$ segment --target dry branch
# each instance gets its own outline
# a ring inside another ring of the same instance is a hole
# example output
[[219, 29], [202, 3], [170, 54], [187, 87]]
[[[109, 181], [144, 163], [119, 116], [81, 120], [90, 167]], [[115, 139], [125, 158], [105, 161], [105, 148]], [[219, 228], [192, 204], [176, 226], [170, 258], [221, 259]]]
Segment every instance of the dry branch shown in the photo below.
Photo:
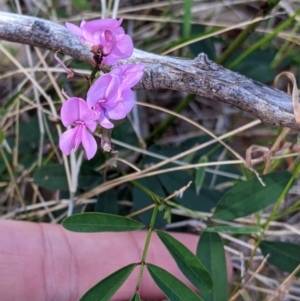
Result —
[[[250, 113], [264, 122], [300, 130], [300, 125], [295, 121], [292, 104], [292, 99], [290, 95], [247, 78], [239, 74], [226, 69], [209, 60], [205, 54], [199, 54], [198, 57], [192, 60], [172, 57], [162, 56], [135, 49], [134, 53], [130, 59], [121, 61], [121, 63], [144, 63], [146, 66], [143, 78], [136, 88], [153, 90], [161, 88], [187, 92], [205, 97], [213, 101], [218, 100], [232, 105]], [[29, 45], [55, 51], [60, 50], [63, 54], [68, 55], [80, 61], [91, 62], [93, 58], [91, 53], [86, 46], [82, 44], [78, 37], [69, 32], [64, 26], [53, 22], [33, 17], [0, 12], [0, 39]]]

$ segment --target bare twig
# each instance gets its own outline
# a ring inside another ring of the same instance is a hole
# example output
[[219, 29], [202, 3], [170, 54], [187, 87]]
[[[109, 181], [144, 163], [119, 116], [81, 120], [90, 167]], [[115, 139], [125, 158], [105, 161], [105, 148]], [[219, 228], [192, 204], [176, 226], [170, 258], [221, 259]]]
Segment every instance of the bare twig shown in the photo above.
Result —
[[[288, 127], [293, 129], [300, 130], [300, 125], [295, 120], [292, 103], [292, 97], [288, 94], [254, 81], [239, 74], [226, 69], [209, 60], [205, 54], [199, 54], [198, 57], [192, 60], [172, 57], [162, 56], [135, 49], [133, 56], [129, 59], [121, 61], [120, 64], [129, 63], [144, 63], [146, 66], [143, 78], [135, 88], [152, 90], [161, 88], [182, 91], [202, 96], [214, 101], [217, 100], [230, 104], [250, 113], [261, 120], [266, 123]], [[4, 12], [0, 12], [0, 39], [29, 45], [60, 52], [81, 61], [89, 62], [93, 62], [93, 56], [87, 47], [83, 45], [79, 39], [71, 33], [62, 25], [49, 21], [33, 17], [13, 14]]]

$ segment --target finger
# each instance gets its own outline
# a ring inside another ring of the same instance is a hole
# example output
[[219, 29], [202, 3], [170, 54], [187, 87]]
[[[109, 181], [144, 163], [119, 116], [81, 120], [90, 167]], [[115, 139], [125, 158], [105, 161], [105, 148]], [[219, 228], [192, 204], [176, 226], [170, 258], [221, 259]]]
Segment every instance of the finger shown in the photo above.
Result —
[[[6, 296], [6, 300], [38, 300], [64, 300], [77, 301], [90, 288], [105, 277], [128, 264], [140, 262], [146, 236], [146, 231], [118, 233], [76, 233], [65, 230], [59, 225], [11, 221], [0, 221], [0, 296]], [[164, 268], [187, 284], [189, 283], [182, 274], [156, 235], [154, 234], [151, 240], [147, 261]], [[129, 278], [111, 300], [128, 300], [134, 294], [139, 270], [139, 265]], [[145, 271], [140, 291], [143, 299], [157, 299], [162, 298], [162, 294], [150, 278], [149, 274]], [[173, 235], [194, 252], [198, 241], [198, 236], [177, 233]], [[229, 270], [231, 274], [231, 266], [228, 260]]]

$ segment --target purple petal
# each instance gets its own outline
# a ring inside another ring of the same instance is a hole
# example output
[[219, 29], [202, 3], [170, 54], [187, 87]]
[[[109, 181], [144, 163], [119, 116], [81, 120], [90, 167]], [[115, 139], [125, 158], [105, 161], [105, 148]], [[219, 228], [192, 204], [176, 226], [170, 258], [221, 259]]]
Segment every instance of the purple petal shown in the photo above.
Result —
[[82, 143], [84, 149], [88, 160], [89, 160], [95, 156], [97, 149], [97, 144], [95, 138], [84, 128], [81, 133]]
[[108, 65], [115, 65], [119, 59], [119, 56], [117, 56], [112, 53], [111, 54], [105, 57], [104, 56], [102, 60], [103, 64]]
[[67, 127], [67, 126], [71, 125], [80, 119], [80, 108], [79, 104], [82, 100], [84, 103], [84, 100], [80, 98], [73, 97], [73, 98], [68, 99], [62, 106], [60, 114], [63, 125]]
[[123, 109], [126, 114], [128, 114], [133, 108], [135, 104], [135, 97], [133, 91], [131, 89], [127, 89], [123, 91], [121, 95], [121, 101], [123, 105]]
[[83, 19], [80, 24], [80, 29], [82, 29], [86, 22], [84, 19]]
[[114, 124], [110, 122], [108, 118], [103, 114], [102, 113], [100, 118], [99, 116], [99, 123], [103, 128], [110, 129], [114, 127]]
[[117, 39], [116, 43], [116, 47], [112, 49], [111, 54], [105, 57], [104, 56], [103, 62], [104, 64], [111, 65], [115, 64], [119, 59], [124, 59], [128, 58], [132, 55], [133, 51], [133, 45], [131, 37], [127, 35], [125, 35], [119, 40]]
[[118, 94], [118, 89], [120, 85], [120, 80], [117, 76], [109, 74], [105, 74], [96, 80], [93, 84], [89, 89], [87, 95], [87, 103], [89, 107], [93, 107], [98, 102], [103, 103], [106, 101], [114, 101], [116, 98]]
[[78, 132], [79, 128], [77, 127], [69, 130], [68, 130], [61, 135], [59, 141], [59, 146], [61, 150], [65, 155], [69, 155], [71, 153], [72, 149], [77, 150], [79, 145], [78, 142]]
[[83, 37], [82, 32], [82, 30], [77, 26], [71, 23], [67, 22], [65, 24], [68, 29], [74, 34], [81, 38]]
[[79, 121], [80, 121], [93, 132], [96, 128], [97, 124], [96, 123], [96, 116], [94, 111], [89, 108], [87, 103], [84, 101], [80, 101], [79, 104]]
[[109, 55], [112, 51], [116, 44], [115, 38], [113, 34], [110, 30], [105, 30], [100, 36], [100, 42], [103, 47], [103, 54], [105, 55]]
[[132, 65], [126, 64], [118, 67], [112, 70], [110, 73], [119, 75], [122, 74], [122, 89], [134, 87], [141, 79], [143, 75], [144, 65], [142, 64], [136, 64]]
[[106, 30], [111, 30], [119, 26], [122, 22], [121, 18], [119, 21], [118, 21], [114, 19], [98, 19], [100, 20], [95, 20], [87, 22], [86, 22], [84, 26], [83, 25], [84, 30], [91, 32], [101, 31]]
[[114, 53], [117, 55], [122, 56], [123, 59], [128, 58], [132, 55], [133, 51], [133, 43], [132, 39], [129, 35], [125, 35], [118, 39], [117, 40], [115, 51]]
[[134, 96], [133, 92], [129, 89], [128, 89], [124, 91], [123, 90], [120, 101], [119, 100], [114, 108], [107, 108], [107, 113], [106, 111], [107, 116], [111, 119], [116, 120], [124, 119], [129, 112], [131, 111], [134, 106], [135, 102], [134, 101]]
[[95, 121], [96, 117], [94, 112], [89, 108], [87, 104], [83, 99], [75, 97], [68, 99], [63, 105], [61, 109], [61, 119], [64, 126], [68, 126], [80, 121], [88, 126], [88, 128], [92, 131], [94, 131], [96, 127], [96, 123]]

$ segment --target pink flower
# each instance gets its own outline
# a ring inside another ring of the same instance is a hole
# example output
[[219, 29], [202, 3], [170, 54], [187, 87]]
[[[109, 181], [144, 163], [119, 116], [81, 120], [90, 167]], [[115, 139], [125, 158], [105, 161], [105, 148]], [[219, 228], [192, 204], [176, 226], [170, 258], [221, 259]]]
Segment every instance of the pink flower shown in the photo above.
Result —
[[97, 116], [97, 119], [101, 126], [107, 129], [113, 128], [114, 126], [110, 119], [117, 120], [124, 119], [134, 106], [134, 96], [131, 88], [139, 82], [143, 75], [144, 65], [140, 64], [134, 65], [123, 65], [114, 69], [109, 73], [102, 76], [95, 81], [88, 91], [87, 96], [87, 103], [90, 108], [93, 108]]
[[132, 55], [133, 51], [133, 45], [132, 40], [130, 36], [125, 34], [124, 29], [120, 26], [122, 22], [122, 19], [118, 20], [112, 19], [102, 19], [86, 22], [84, 19], [81, 23], [79, 27], [71, 23], [66, 22], [67, 28], [81, 39], [85, 44], [89, 46], [94, 54], [102, 54], [103, 58], [102, 62], [105, 64], [112, 65], [116, 63], [120, 59], [124, 59], [128, 58]]
[[64, 132], [61, 136], [59, 142], [59, 146], [62, 151], [65, 155], [70, 155], [72, 148], [76, 152], [81, 142], [84, 149], [88, 160], [92, 158], [95, 154], [97, 149], [97, 144], [92, 134], [88, 130], [92, 132], [95, 131], [97, 124], [95, 120], [95, 113], [89, 108], [87, 104], [82, 98], [72, 97], [66, 101], [63, 105], [61, 109], [61, 119], [64, 126], [74, 125], [75, 127]]

